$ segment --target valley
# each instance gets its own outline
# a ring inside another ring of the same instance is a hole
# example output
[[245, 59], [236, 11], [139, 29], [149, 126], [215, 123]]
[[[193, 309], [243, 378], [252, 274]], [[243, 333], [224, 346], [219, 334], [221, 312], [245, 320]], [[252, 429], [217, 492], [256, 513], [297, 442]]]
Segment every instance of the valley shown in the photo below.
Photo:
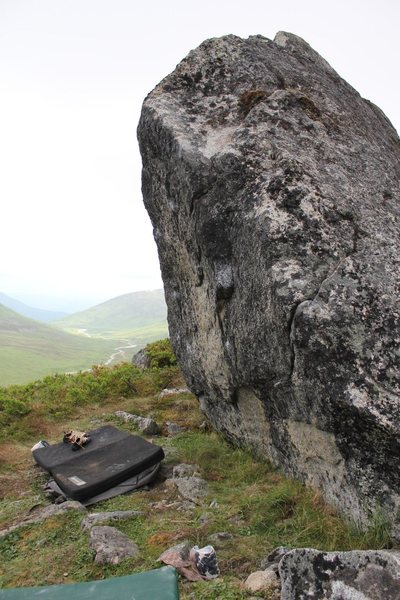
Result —
[[[124, 361], [130, 361], [136, 350], [154, 340], [167, 337], [168, 333], [165, 302], [162, 289], [148, 292], [136, 292], [117, 297], [83, 311], [49, 322], [41, 322], [25, 316], [6, 306], [0, 304], [0, 386], [6, 386], [27, 383], [39, 378], [57, 373], [76, 372], [89, 369], [95, 364], [111, 365]], [[9, 304], [19, 306], [18, 301], [3, 295]], [[41, 314], [39, 309], [25, 308], [26, 312], [39, 311], [35, 314]]]

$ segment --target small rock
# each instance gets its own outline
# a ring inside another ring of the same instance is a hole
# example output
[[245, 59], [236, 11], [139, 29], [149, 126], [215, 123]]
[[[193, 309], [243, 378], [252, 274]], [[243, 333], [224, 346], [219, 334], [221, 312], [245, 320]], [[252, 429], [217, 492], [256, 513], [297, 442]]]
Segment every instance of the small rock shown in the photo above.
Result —
[[189, 477], [193, 476], [198, 473], [199, 473], [200, 469], [201, 468], [197, 465], [193, 464], [182, 463], [175, 466], [174, 465], [173, 472], [173, 477], [176, 478]]
[[273, 570], [268, 570], [266, 571], [258, 571], [251, 573], [244, 583], [245, 588], [252, 592], [259, 592], [266, 591], [271, 588], [276, 587], [279, 583], [279, 578]]
[[62, 513], [68, 510], [76, 510], [82, 512], [86, 512], [87, 509], [78, 501], [70, 500], [58, 505], [51, 505], [47, 506], [40, 511], [36, 516], [38, 518], [45, 519], [52, 516]]
[[268, 567], [263, 570], [267, 571], [271, 570], [274, 571], [279, 577], [279, 563], [277, 562], [278, 563], [273, 563], [268, 566]]
[[209, 508], [218, 508], [219, 506], [219, 505], [216, 499], [212, 500], [209, 506]]
[[177, 488], [180, 494], [186, 499], [197, 504], [201, 503], [202, 500], [207, 496], [208, 492], [208, 485], [206, 481], [198, 477], [180, 477], [172, 479], [172, 481]]
[[142, 369], [150, 368], [151, 364], [151, 360], [149, 356], [147, 354], [145, 348], [144, 348], [140, 350], [133, 356], [132, 360], [132, 364]]
[[173, 436], [185, 431], [185, 428], [178, 425], [178, 424], [171, 422], [166, 422], [167, 431], [169, 435]]
[[143, 516], [145, 513], [142, 511], [128, 510], [126, 511], [116, 511], [93, 513], [88, 515], [82, 520], [81, 525], [82, 529], [86, 530], [100, 523], [111, 521], [126, 520], [134, 517]]
[[191, 554], [193, 558], [196, 568], [200, 575], [207, 580], [215, 579], [220, 575], [220, 571], [217, 558], [214, 547], [210, 545], [200, 548], [196, 544], [192, 549]]
[[156, 422], [155, 420], [149, 417], [143, 418], [144, 417], [139, 417], [136, 422], [137, 422], [138, 428], [144, 435], [156, 435], [160, 434], [161, 430], [160, 426]]
[[25, 525], [37, 523], [46, 519], [62, 513], [68, 510], [76, 510], [84, 512], [87, 510], [80, 502], [74, 501], [67, 501], [60, 504], [51, 504], [25, 518], [13, 525], [5, 529], [0, 531], [0, 538]]
[[139, 548], [129, 537], [113, 527], [105, 526], [94, 526], [90, 531], [90, 548], [96, 552], [95, 561], [98, 564], [118, 564], [124, 559], [138, 556], [139, 552]]
[[161, 429], [154, 419], [148, 417], [144, 417], [123, 411], [117, 411], [113, 414], [125, 422], [135, 422], [139, 430], [145, 435], [158, 435], [161, 431]]
[[182, 388], [166, 388], [161, 391], [159, 395], [160, 400], [161, 399], [172, 395], [184, 394], [191, 393], [189, 389], [186, 387]]
[[190, 549], [191, 551], [191, 545], [186, 542], [184, 542], [170, 548], [162, 553], [158, 559], [159, 561], [164, 562], [172, 557], [177, 561], [181, 561], [186, 564], [189, 559]]
[[140, 417], [137, 415], [135, 415], [125, 411], [117, 411], [113, 414], [119, 418], [123, 420], [124, 422], [128, 422], [132, 421], [136, 422]]

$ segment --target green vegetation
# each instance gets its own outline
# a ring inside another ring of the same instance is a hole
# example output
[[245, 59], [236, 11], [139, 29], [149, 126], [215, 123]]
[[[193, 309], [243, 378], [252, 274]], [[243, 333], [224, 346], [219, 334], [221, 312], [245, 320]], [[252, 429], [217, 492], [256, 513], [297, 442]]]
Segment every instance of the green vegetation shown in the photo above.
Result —
[[161, 368], [169, 366], [176, 366], [177, 362], [169, 338], [165, 338], [165, 339], [154, 342], [147, 345], [145, 349], [145, 353], [150, 360], [150, 366], [154, 368]]
[[[200, 598], [204, 599], [237, 600], [255, 595], [243, 590], [243, 582], [250, 573], [258, 568], [259, 561], [278, 545], [315, 547], [328, 550], [380, 548], [390, 545], [386, 523], [379, 517], [369, 531], [363, 532], [339, 518], [333, 509], [325, 504], [318, 493], [282, 476], [271, 464], [255, 461], [246, 451], [232, 447], [218, 435], [203, 426], [204, 416], [200, 413], [196, 399], [189, 393], [158, 398], [162, 388], [185, 385], [179, 370], [173, 361], [168, 343], [164, 340], [148, 347], [146, 351], [160, 365], [168, 355], [168, 367], [155, 366], [141, 371], [130, 364], [96, 368], [90, 373], [52, 376], [25, 386], [17, 386], [0, 390], [1, 439], [0, 448], [0, 478], [1, 484], [0, 527], [4, 528], [30, 512], [34, 506], [47, 504], [40, 486], [46, 477], [31, 466], [30, 446], [42, 437], [54, 442], [62, 439], [62, 431], [68, 428], [85, 430], [109, 423], [134, 431], [133, 423], [122, 423], [113, 415], [117, 409], [155, 418], [164, 428], [162, 436], [153, 439], [166, 450], [167, 469], [183, 461], [199, 465], [201, 476], [208, 481], [210, 492], [205, 504], [190, 511], [176, 511], [173, 503], [179, 499], [175, 487], [160, 479], [150, 490], [110, 499], [97, 505], [93, 511], [138, 509], [144, 511], [144, 516], [112, 524], [130, 536], [139, 546], [141, 553], [136, 559], [129, 559], [118, 565], [96, 565], [88, 545], [88, 534], [80, 529], [81, 514], [70, 512], [51, 518], [40, 524], [26, 525], [0, 539], [0, 586], [8, 587], [82, 581], [126, 574], [159, 566], [158, 556], [169, 547], [186, 540], [193, 544], [206, 545], [214, 532], [229, 532], [233, 537], [216, 546], [222, 576], [213, 582], [190, 583], [182, 579], [180, 583], [181, 599]], [[185, 427], [185, 431], [174, 437], [167, 437], [165, 424], [169, 420]]]
[[177, 367], [148, 369], [144, 372], [129, 363], [122, 363], [113, 367], [95, 366], [90, 370], [76, 374], [55, 374], [23, 386], [0, 387], [0, 441], [18, 440], [23, 441], [30, 435], [43, 436], [48, 430], [48, 424], [73, 415], [76, 410], [82, 411], [86, 406], [103, 406], [122, 397], [154, 395], [166, 386], [173, 384], [178, 372]]
[[133, 343], [141, 345], [150, 341], [154, 341], [168, 334], [167, 319], [167, 310], [163, 290], [155, 290], [126, 294], [112, 299], [88, 309], [55, 321], [54, 325], [72, 333], [78, 333], [95, 336], [118, 339], [128, 339]]
[[71, 335], [67, 333], [25, 317], [5, 307], [0, 304], [0, 385], [21, 384], [52, 373], [61, 372], [77, 371], [90, 368], [92, 364], [97, 364], [107, 359], [115, 347], [115, 341], [98, 339], [95, 340]]
[[113, 364], [130, 359], [134, 352], [149, 342], [155, 341], [168, 335], [168, 329], [166, 317], [166, 306], [162, 289], [148, 292], [138, 292], [117, 297], [104, 303], [54, 322], [49, 325], [27, 318], [0, 304], [0, 385], [22, 384], [50, 374], [81, 371], [90, 368], [94, 364], [109, 363]]

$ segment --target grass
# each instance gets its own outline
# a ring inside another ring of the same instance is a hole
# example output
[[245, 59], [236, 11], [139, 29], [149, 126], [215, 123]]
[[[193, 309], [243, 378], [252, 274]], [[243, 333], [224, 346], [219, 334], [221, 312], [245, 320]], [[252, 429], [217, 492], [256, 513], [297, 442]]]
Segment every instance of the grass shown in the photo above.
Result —
[[[45, 477], [32, 463], [29, 448], [42, 436], [53, 442], [61, 439], [63, 428], [90, 429], [109, 422], [134, 432], [134, 426], [119, 421], [114, 415], [116, 409], [156, 418], [160, 425], [172, 420], [185, 427], [184, 432], [172, 438], [165, 434], [153, 440], [166, 450], [166, 470], [181, 461], [199, 465], [200, 474], [209, 483], [209, 494], [203, 506], [187, 512], [179, 511], [169, 505], [179, 499], [175, 488], [162, 478], [149, 490], [117, 497], [98, 504], [92, 511], [125, 510], [143, 510], [144, 516], [112, 524], [132, 538], [140, 548], [140, 556], [117, 565], [101, 566], [95, 564], [88, 543], [88, 534], [80, 529], [81, 514], [71, 512], [51, 518], [40, 524], [26, 525], [0, 539], [0, 586], [9, 587], [83, 581], [127, 574], [160, 566], [158, 556], [168, 547], [186, 540], [193, 544], [206, 545], [213, 533], [224, 531], [234, 536], [216, 547], [222, 577], [212, 582], [190, 583], [180, 579], [181, 600], [194, 598], [232, 600], [254, 596], [243, 589], [243, 582], [252, 571], [257, 570], [260, 560], [278, 545], [315, 547], [326, 550], [382, 548], [390, 544], [386, 524], [378, 518], [366, 533], [340, 518], [332, 508], [325, 504], [318, 493], [286, 478], [267, 462], [257, 462], [245, 451], [232, 447], [216, 433], [200, 427], [204, 419], [198, 408], [196, 399], [189, 393], [159, 398], [159, 391], [166, 386], [178, 386], [183, 384], [178, 368], [174, 366], [139, 371], [128, 364], [112, 368], [100, 367], [97, 373], [98, 387], [93, 389], [94, 379], [82, 374], [68, 378], [49, 378], [36, 384], [36, 397], [15, 388], [14, 397], [29, 408], [29, 414], [18, 416], [20, 429], [11, 423], [3, 426], [0, 448], [0, 480], [3, 484], [0, 503], [0, 527], [4, 528], [30, 512], [33, 506], [47, 504], [41, 488]], [[73, 401], [67, 400], [74, 388]], [[35, 431], [28, 425], [35, 422]]]
[[75, 336], [25, 317], [0, 305], [0, 384], [4, 386], [25, 383], [58, 371], [75, 371], [90, 368], [92, 364], [97, 364], [108, 358], [115, 346], [115, 342], [108, 340], [96, 340]]
[[93, 364], [97, 364], [107, 359], [114, 349], [114, 343], [100, 341], [89, 344], [80, 344], [80, 338], [77, 343], [71, 343], [68, 347], [64, 346], [52, 354], [49, 346], [43, 345], [44, 352], [30, 348], [19, 348], [3, 346], [0, 349], [0, 381], [3, 386], [23, 384], [36, 379], [60, 372], [74, 372], [90, 368]]

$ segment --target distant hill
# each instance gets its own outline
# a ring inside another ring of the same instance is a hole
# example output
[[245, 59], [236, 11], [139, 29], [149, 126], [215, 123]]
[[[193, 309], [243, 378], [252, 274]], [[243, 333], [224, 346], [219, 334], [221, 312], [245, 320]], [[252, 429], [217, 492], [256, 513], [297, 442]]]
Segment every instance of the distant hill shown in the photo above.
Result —
[[33, 320], [17, 313], [4, 305], [0, 304], [0, 385], [8, 385], [16, 383], [25, 383], [52, 373], [84, 370], [107, 360], [115, 348], [115, 341], [98, 339], [91, 339], [70, 334], [45, 324]]
[[141, 291], [122, 295], [85, 310], [54, 321], [54, 325], [72, 333], [79, 333], [83, 335], [98, 336], [116, 339], [128, 339], [139, 345], [168, 336], [167, 311], [163, 289], [151, 291]]
[[43, 322], [50, 322], [56, 319], [61, 318], [69, 314], [64, 312], [58, 311], [53, 311], [36, 308], [27, 305], [20, 301], [5, 294], [0, 292], [0, 304], [1, 304], [17, 312], [21, 315]]

